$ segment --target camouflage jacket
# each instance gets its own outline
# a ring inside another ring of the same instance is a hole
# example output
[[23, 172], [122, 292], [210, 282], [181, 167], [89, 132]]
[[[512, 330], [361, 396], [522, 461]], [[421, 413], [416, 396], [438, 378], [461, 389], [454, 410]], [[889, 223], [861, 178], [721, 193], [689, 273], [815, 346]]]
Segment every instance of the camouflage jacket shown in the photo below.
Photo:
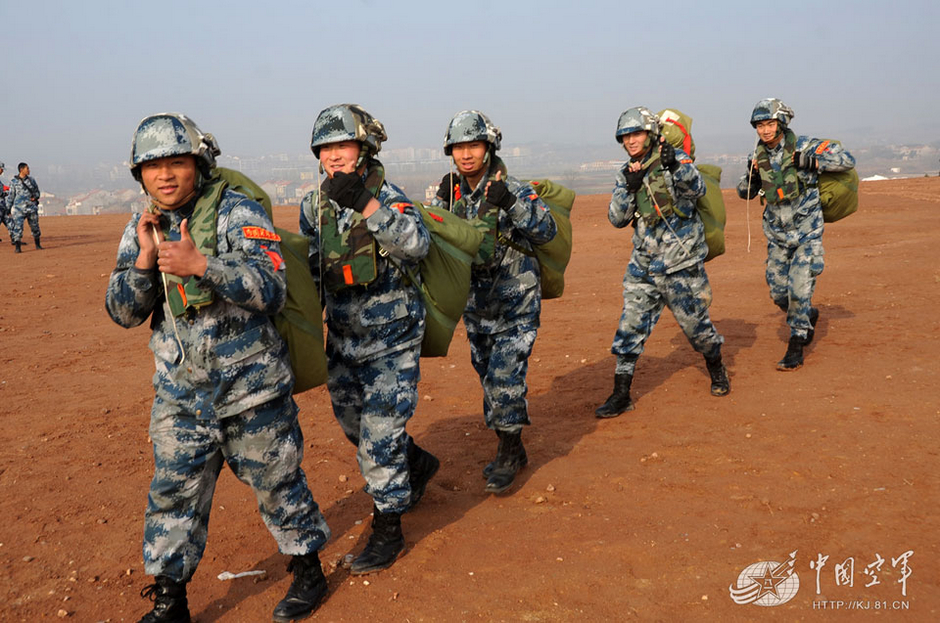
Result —
[[437, 198], [431, 203], [451, 210], [468, 220], [477, 217], [483, 204], [486, 185], [499, 170], [508, 188], [516, 197], [515, 203], [507, 210], [499, 208], [497, 229], [499, 233], [492, 258], [483, 266], [474, 266], [468, 305], [463, 316], [468, 332], [493, 334], [527, 322], [538, 327], [541, 304], [540, 275], [537, 258], [524, 254], [506, 243], [507, 238], [520, 248], [531, 249], [533, 244], [545, 244], [556, 236], [557, 227], [549, 209], [529, 184], [508, 175], [506, 168], [500, 159], [495, 157], [488, 174], [484, 176], [475, 188], [471, 189], [465, 177], [461, 176], [460, 192], [464, 201], [451, 206]]
[[4, 216], [10, 208], [8, 207], [7, 200], [8, 192], [6, 189], [7, 187], [0, 178], [0, 217]]
[[[327, 353], [331, 358], [337, 356], [350, 363], [363, 363], [381, 356], [419, 345], [423, 338], [425, 311], [418, 284], [414, 284], [403, 272], [401, 266], [420, 279], [417, 263], [428, 254], [430, 236], [418, 211], [400, 189], [387, 181], [383, 181], [377, 199], [382, 206], [365, 220], [366, 226], [382, 251], [377, 255], [377, 276], [369, 285], [346, 287], [331, 292], [321, 286], [328, 330]], [[302, 199], [300, 215], [300, 232], [310, 239], [310, 267], [315, 280], [321, 284], [321, 266], [317, 191], [312, 191]], [[340, 230], [351, 226], [352, 211], [330, 201]]]
[[[124, 327], [140, 326], [152, 313], [150, 347], [155, 356], [156, 372], [153, 379], [156, 392], [155, 405], [161, 403], [203, 419], [232, 416], [276, 398], [290, 396], [293, 380], [286, 346], [269, 318], [283, 307], [286, 297], [286, 276], [278, 242], [270, 239], [273, 226], [261, 205], [231, 190], [225, 190], [221, 196], [218, 207], [216, 255], [207, 257], [207, 268], [198, 285], [214, 292], [213, 303], [197, 311], [191, 310], [176, 319], [175, 327], [185, 353], [183, 361], [174, 330], [174, 320], [167, 305], [159, 270], [143, 271], [134, 267], [139, 250], [136, 228], [140, 216], [135, 214], [125, 228], [118, 252], [116, 267], [110, 277], [106, 298], [107, 311], [115, 322]], [[192, 211], [192, 205], [167, 213], [170, 240], [179, 240], [179, 222]]]
[[[675, 206], [679, 213], [666, 214], [664, 218], [643, 218], [639, 215], [636, 196], [628, 190], [625, 175], [626, 165], [617, 175], [608, 214], [609, 221], [617, 228], [622, 228], [634, 222], [633, 249], [628, 269], [638, 276], [648, 273], [661, 274], [670, 274], [704, 261], [707, 251], [703, 226], [696, 208], [696, 201], [706, 193], [705, 183], [689, 157], [680, 149], [676, 149], [676, 159], [681, 163], [674, 173], [655, 168], [645, 176], [662, 175], [665, 179], [665, 186], [670, 191]], [[650, 158], [653, 153], [651, 149], [643, 161]]]
[[14, 209], [28, 210], [37, 208], [40, 195], [40, 191], [38, 186], [34, 179], [30, 176], [23, 178], [16, 176], [11, 180], [7, 201], [10, 211]]
[[[779, 201], [774, 204], [766, 203], [763, 213], [763, 229], [767, 239], [783, 246], [796, 247], [808, 240], [821, 237], [824, 229], [822, 210], [817, 184], [819, 175], [816, 171], [796, 170], [800, 190], [798, 199], [794, 201]], [[855, 167], [855, 158], [836, 143], [830, 142], [820, 151], [816, 153], [823, 140], [800, 135], [796, 140], [795, 150], [804, 152], [813, 151], [818, 161], [820, 171], [842, 171]], [[785, 141], [781, 141], [774, 149], [768, 149], [771, 167], [778, 171], [792, 166], [785, 148]], [[740, 198], [748, 198], [748, 174], [744, 173], [736, 187]], [[751, 187], [761, 182], [756, 174], [751, 180]]]

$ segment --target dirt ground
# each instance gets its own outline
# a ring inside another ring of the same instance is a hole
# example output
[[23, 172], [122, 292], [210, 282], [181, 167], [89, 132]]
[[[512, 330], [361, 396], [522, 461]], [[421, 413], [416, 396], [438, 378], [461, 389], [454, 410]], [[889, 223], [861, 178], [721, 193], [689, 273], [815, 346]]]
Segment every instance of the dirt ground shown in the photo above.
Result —
[[[324, 386], [298, 396], [306, 444], [304, 468], [334, 535], [322, 553], [331, 591], [315, 621], [416, 621], [817, 620], [940, 620], [938, 408], [940, 178], [864, 183], [858, 214], [826, 227], [826, 265], [814, 298], [822, 313], [804, 368], [788, 374], [776, 371], [788, 335], [783, 316], [770, 301], [764, 279], [765, 249], [757, 204], [750, 205], [751, 252], [747, 251], [745, 204], [727, 191], [727, 253], [706, 265], [715, 295], [711, 315], [726, 340], [724, 352], [733, 385], [729, 397], [712, 398], [704, 365], [667, 311], [648, 342], [634, 382], [635, 411], [607, 421], [592, 414], [612, 389], [614, 358], [608, 353], [621, 308], [621, 279], [631, 248], [629, 232], [608, 225], [605, 195], [579, 197], [573, 213], [575, 247], [563, 298], [546, 302], [528, 377], [531, 425], [523, 435], [531, 461], [508, 496], [487, 496], [480, 470], [494, 456], [497, 437], [482, 424], [482, 396], [461, 327], [447, 359], [423, 359], [420, 406], [408, 429], [443, 461], [419, 509], [403, 518], [407, 549], [392, 569], [355, 579], [337, 562], [365, 546], [371, 508], [350, 447], [332, 416]], [[14, 255], [4, 229], [0, 257], [0, 620], [136, 621], [150, 606], [138, 593], [145, 584], [139, 541], [153, 460], [147, 434], [153, 365], [146, 326], [127, 331], [112, 323], [103, 308], [104, 292], [126, 216], [43, 218], [43, 250]], [[198, 622], [265, 621], [290, 584], [286, 563], [263, 526], [250, 490], [225, 469], [216, 493], [207, 552], [189, 588], [191, 611]], [[728, 591], [747, 566], [763, 561], [785, 562], [793, 551], [800, 585], [796, 597], [773, 608], [735, 604]], [[835, 566], [854, 560], [853, 585], [836, 583]], [[264, 570], [267, 577], [218, 581], [218, 573]], [[296, 209], [278, 208], [277, 224], [296, 229]], [[910, 550], [905, 596], [900, 557]]]

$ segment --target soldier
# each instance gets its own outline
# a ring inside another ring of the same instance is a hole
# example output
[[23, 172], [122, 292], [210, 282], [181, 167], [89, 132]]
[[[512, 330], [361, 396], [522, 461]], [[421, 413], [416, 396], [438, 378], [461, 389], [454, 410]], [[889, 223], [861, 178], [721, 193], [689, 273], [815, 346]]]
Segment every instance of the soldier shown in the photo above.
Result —
[[40, 192], [37, 184], [31, 176], [28, 164], [21, 162], [18, 166], [18, 175], [12, 180], [7, 201], [11, 212], [8, 222], [12, 222], [12, 228], [10, 232], [12, 243], [15, 247], [15, 253], [21, 253], [23, 226], [24, 219], [28, 222], [34, 238], [36, 250], [43, 250], [40, 241], [41, 233], [39, 225], [38, 212], [38, 202], [40, 198]]
[[440, 462], [416, 444], [405, 428], [416, 407], [420, 349], [425, 327], [425, 310], [418, 284], [407, 275], [418, 277], [417, 263], [428, 254], [430, 239], [419, 212], [400, 189], [386, 180], [383, 166], [376, 157], [387, 137], [383, 125], [357, 104], [339, 104], [320, 111], [313, 128], [311, 148], [327, 176], [319, 190], [306, 195], [301, 204], [300, 229], [310, 240], [310, 266], [323, 294], [327, 327], [328, 387], [335, 416], [347, 438], [356, 446], [358, 463], [373, 503], [372, 533], [364, 550], [352, 562], [351, 573], [358, 576], [390, 567], [404, 548], [400, 515], [416, 506]]
[[146, 572], [156, 579], [140, 593], [156, 603], [141, 622], [190, 621], [185, 589], [204, 552], [214, 486], [224, 463], [254, 491], [263, 520], [283, 553], [292, 556], [293, 584], [273, 612], [274, 621], [291, 621], [311, 613], [325, 596], [327, 585], [317, 553], [331, 535], [302, 471], [303, 441], [291, 392], [294, 380], [287, 351], [270, 318], [285, 304], [286, 279], [277, 236], [262, 206], [229, 188], [214, 174], [215, 158], [220, 152], [211, 134], [203, 134], [189, 118], [173, 112], [145, 117], [135, 131], [130, 161], [131, 173], [153, 201], [149, 210], [133, 216], [125, 228], [107, 290], [106, 307], [113, 321], [126, 328], [142, 324], [152, 313], [150, 346], [155, 356], [154, 399], [149, 433], [153, 443], [155, 469], [146, 510], [143, 551]]
[[481, 218], [490, 228], [483, 247], [493, 250], [478, 257], [473, 268], [469, 300], [463, 316], [471, 349], [471, 362], [480, 379], [484, 394], [483, 407], [485, 424], [499, 436], [496, 458], [483, 469], [487, 492], [502, 493], [511, 486], [518, 470], [527, 464], [527, 455], [521, 439], [522, 427], [530, 423], [526, 402], [528, 361], [536, 338], [541, 308], [540, 270], [531, 245], [548, 243], [556, 234], [556, 225], [549, 210], [530, 185], [508, 175], [507, 167], [496, 154], [501, 145], [501, 132], [484, 113], [473, 110], [458, 112], [450, 122], [444, 138], [444, 152], [453, 159], [457, 172], [444, 175], [433, 203], [467, 219]]
[[[7, 229], [9, 233], [12, 226], [8, 220], [9, 210], [7, 203], [8, 188], [0, 178], [0, 224], [3, 224]], [[0, 175], [3, 174], [5, 167], [4, 163], [0, 162]]]
[[751, 124], [757, 131], [758, 141], [755, 151], [749, 158], [746, 172], [736, 186], [740, 198], [753, 198], [761, 193], [766, 204], [763, 214], [763, 230], [768, 241], [767, 247], [766, 278], [773, 302], [786, 314], [791, 333], [786, 353], [776, 366], [779, 371], [797, 370], [803, 363], [803, 348], [813, 340], [815, 327], [819, 318], [819, 310], [811, 305], [817, 277], [824, 270], [824, 253], [822, 243], [824, 224], [818, 188], [818, 174], [823, 171], [843, 171], [855, 167], [855, 158], [837, 143], [804, 136], [797, 136], [787, 127], [794, 116], [793, 110], [777, 98], [767, 98], [758, 102], [752, 111]]
[[712, 324], [708, 311], [712, 295], [704, 264], [707, 251], [703, 225], [696, 209], [696, 202], [706, 191], [704, 182], [687, 154], [671, 145], [661, 136], [659, 119], [645, 107], [635, 107], [620, 114], [615, 137], [631, 158], [617, 175], [608, 215], [610, 221], [617, 229], [634, 224], [633, 249], [623, 280], [624, 307], [611, 350], [616, 357], [614, 393], [595, 412], [598, 418], [610, 418], [635, 408], [629, 394], [636, 362], [665, 305], [670, 309], [694, 349], [703, 354], [710, 377], [712, 395], [723, 396], [730, 392], [730, 383], [721, 356], [722, 337]]

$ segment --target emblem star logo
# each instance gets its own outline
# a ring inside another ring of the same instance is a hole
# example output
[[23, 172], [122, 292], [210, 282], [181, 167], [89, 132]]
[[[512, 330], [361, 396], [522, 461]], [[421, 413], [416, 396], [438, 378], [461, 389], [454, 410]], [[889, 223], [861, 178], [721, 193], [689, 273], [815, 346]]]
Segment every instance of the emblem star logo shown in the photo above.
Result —
[[768, 566], [764, 571], [763, 575], [759, 576], [747, 576], [760, 586], [758, 595], [755, 600], [759, 599], [768, 593], [778, 598], [777, 586], [782, 583], [788, 578], [788, 574], [778, 575], [773, 574], [777, 570], [772, 569]]

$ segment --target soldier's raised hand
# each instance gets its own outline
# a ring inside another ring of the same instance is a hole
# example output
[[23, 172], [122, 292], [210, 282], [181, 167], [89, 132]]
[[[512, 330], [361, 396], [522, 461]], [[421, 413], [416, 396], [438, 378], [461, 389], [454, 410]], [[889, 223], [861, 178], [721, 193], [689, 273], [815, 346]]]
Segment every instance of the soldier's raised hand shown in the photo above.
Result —
[[675, 148], [662, 136], [660, 139], [660, 162], [662, 167], [670, 172], [674, 172], [679, 166], [676, 156]]
[[504, 209], [508, 209], [514, 205], [516, 198], [514, 194], [509, 190], [505, 182], [501, 179], [501, 172], [497, 171], [496, 175], [494, 180], [487, 183], [486, 190], [486, 200], [490, 203]]
[[168, 273], [183, 278], [193, 276], [202, 277], [205, 273], [207, 266], [207, 259], [197, 248], [188, 231], [188, 219], [184, 219], [180, 224], [181, 239], [177, 241], [162, 241], [158, 248], [158, 267], [161, 272]]

